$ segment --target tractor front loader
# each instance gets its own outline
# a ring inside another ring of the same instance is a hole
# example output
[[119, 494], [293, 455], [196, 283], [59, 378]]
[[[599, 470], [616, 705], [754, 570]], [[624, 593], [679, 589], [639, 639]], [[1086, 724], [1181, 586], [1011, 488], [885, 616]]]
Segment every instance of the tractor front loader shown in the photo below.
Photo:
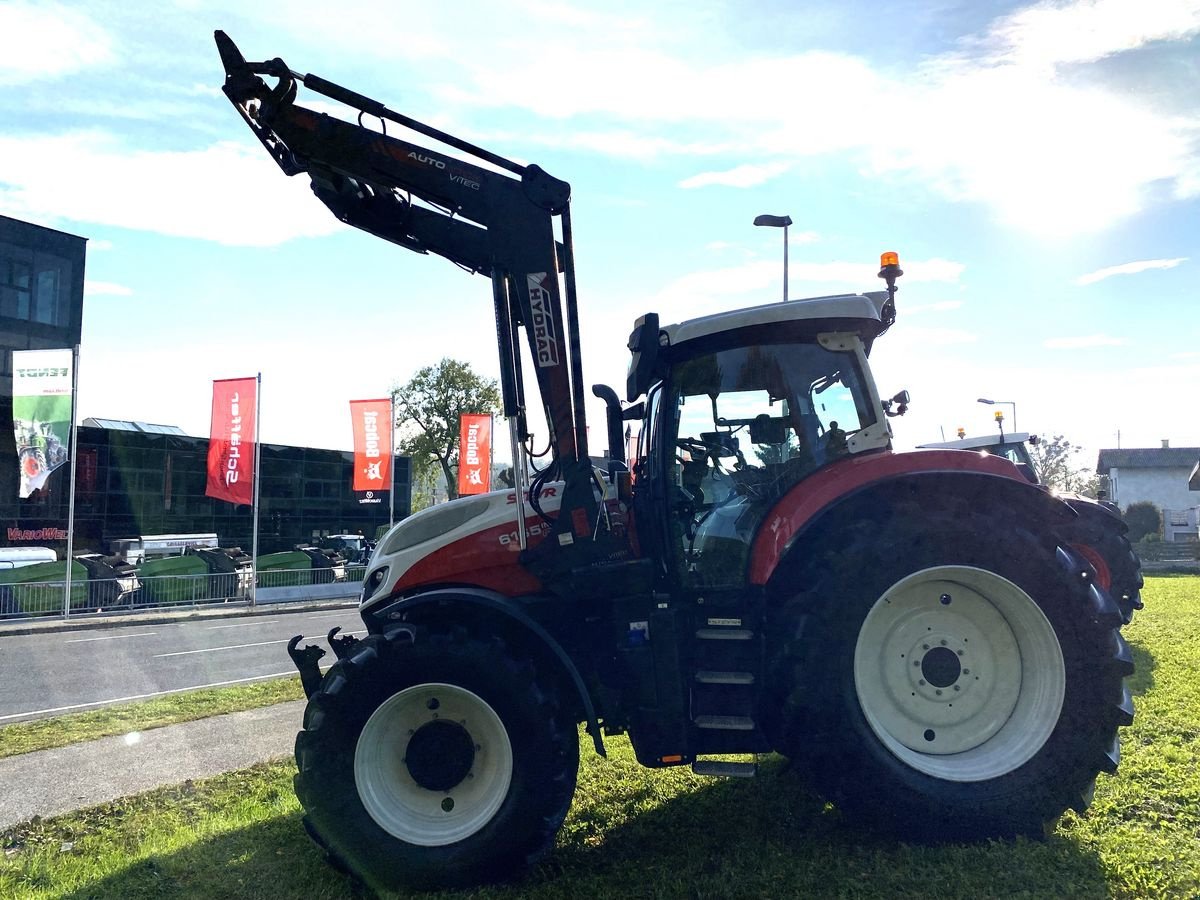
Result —
[[[594, 386], [607, 408], [608, 460], [596, 466], [588, 452], [567, 184], [394, 112], [380, 103], [275, 60], [248, 63], [225, 34], [217, 32], [228, 97], [286, 175], [309, 177], [315, 194], [344, 222], [410, 249], [440, 255], [491, 279], [505, 416], [509, 421], [516, 487], [431, 507], [394, 526], [372, 553], [359, 606], [368, 636], [333, 640], [337, 661], [322, 674], [316, 648], [291, 648], [310, 697], [296, 745], [296, 788], [310, 833], [332, 858], [375, 887], [449, 887], [511, 877], [547, 854], [571, 804], [579, 757], [579, 724], [601, 756], [606, 735], [627, 734], [641, 764], [652, 767], [689, 765], [700, 775], [753, 776], [758, 753], [789, 756], [816, 790], [858, 820], [910, 840], [962, 840], [1039, 833], [1068, 807], [1085, 808], [1097, 773], [1118, 765], [1118, 727], [1132, 721], [1130, 650], [1121, 636], [1122, 614], [1072, 532], [1079, 514], [1002, 458], [942, 450], [895, 453], [889, 419], [905, 410], [907, 394], [881, 398], [867, 362], [872, 346], [894, 321], [899, 258], [884, 253], [880, 274], [886, 290], [770, 304], [665, 325], [651, 312], [634, 323], [625, 407], [612, 388]], [[532, 366], [549, 429], [553, 460], [524, 481], [531, 457], [522, 378]], [[301, 84], [385, 124], [371, 129], [306, 109], [297, 102]], [[628, 421], [642, 424], [632, 472], [618, 461]], [[387, 132], [398, 126], [456, 152], [434, 150]]]

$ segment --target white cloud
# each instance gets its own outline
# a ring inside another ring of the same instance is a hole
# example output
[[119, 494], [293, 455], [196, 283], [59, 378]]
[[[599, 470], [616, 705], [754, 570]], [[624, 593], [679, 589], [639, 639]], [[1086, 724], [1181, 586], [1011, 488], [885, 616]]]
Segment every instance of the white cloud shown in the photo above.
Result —
[[1066, 337], [1048, 339], [1043, 342], [1043, 346], [1049, 349], [1077, 349], [1097, 347], [1120, 346], [1125, 343], [1124, 339], [1114, 337], [1102, 334]]
[[85, 296], [111, 295], [120, 296], [129, 296], [133, 294], [132, 289], [118, 283], [102, 281], [85, 280], [84, 285], [84, 292]]
[[988, 37], [995, 57], [1009, 63], [1039, 67], [1091, 62], [1125, 51], [1133, 50], [1155, 41], [1179, 40], [1200, 32], [1200, 5], [1191, 0], [1147, 0], [1131, 3], [1126, 0], [1079, 0], [1073, 3], [1042, 2], [1010, 14], [995, 23]]
[[[552, 121], [595, 114], [631, 124], [631, 131], [608, 145], [593, 141], [595, 150], [621, 155], [707, 152], [732, 159], [754, 157], [764, 162], [703, 172], [680, 183], [684, 187], [757, 185], [811, 155], [836, 154], [860, 166], [869, 178], [907, 173], [950, 199], [985, 204], [1006, 224], [1041, 235], [1062, 236], [1097, 232], [1141, 210], [1160, 185], [1181, 198], [1200, 193], [1194, 119], [1162, 114], [1136, 92], [1110, 92], [1079, 76], [1081, 67], [1158, 42], [1179, 41], [1200, 33], [1199, 0], [1152, 0], [1134, 5], [1123, 0], [1079, 0], [1034, 5], [1000, 18], [950, 52], [931, 58], [913, 71], [874, 68], [867, 60], [841, 53], [813, 51], [772, 58], [729, 59], [713, 53], [685, 57], [652, 26], [593, 38], [583, 49], [552, 43], [536, 55], [487, 56], [470, 64], [471, 86], [447, 89], [441, 97], [465, 105], [523, 108]], [[893, 109], [886, 140], [880, 140], [876, 120], [862, 110]], [[786, 104], [763, 85], [820, 85], [820, 89], [788, 92]], [[708, 136], [709, 144], [679, 142], [678, 133], [690, 126]], [[547, 68], [564, 75], [547, 81]]]
[[311, 195], [306, 178], [285, 178], [258, 145], [220, 142], [198, 150], [177, 152], [132, 150], [107, 132], [91, 131], [51, 137], [0, 136], [0, 208], [23, 218], [78, 221], [208, 240], [231, 245], [272, 246], [292, 238], [325, 235], [344, 227]]
[[[693, 272], [671, 281], [656, 294], [652, 301], [662, 305], [711, 303], [718, 298], [741, 295], [746, 303], [770, 302], [778, 296], [764, 297], [764, 292], [781, 284], [782, 268], [778, 260], [756, 260], [741, 265]], [[852, 292], [879, 289], [882, 284], [877, 277], [877, 266], [852, 261], [806, 262], [793, 262], [789, 266], [789, 286], [792, 299], [824, 292]], [[904, 264], [905, 278], [914, 282], [956, 282], [965, 268], [962, 264], [937, 258]], [[688, 310], [687, 317], [704, 314], [696, 310]]]
[[1188, 258], [1154, 259], [1130, 262], [1100, 269], [1076, 278], [1075, 283], [1079, 285], [1088, 285], [1116, 275], [1136, 274], [1144, 271], [1156, 269], [1168, 269], [1176, 267], [1189, 259]]
[[790, 164], [777, 162], [765, 164], [744, 164], [728, 170], [702, 173], [685, 179], [679, 182], [679, 188], [691, 189], [714, 185], [743, 188], [759, 185], [788, 171]]
[[113, 61], [112, 41], [105, 30], [80, 10], [56, 3], [33, 4], [22, 0], [10, 0], [0, 5], [0, 35], [4, 36], [3, 51], [0, 55], [0, 85], [24, 84], [45, 78], [58, 77]]
[[924, 313], [950, 311], [960, 308], [964, 302], [957, 300], [950, 301], [943, 301], [903, 308], [905, 315], [923, 314]]
[[[978, 334], [962, 329], [914, 326], [906, 326], [896, 331], [895, 336], [888, 335], [892, 345], [909, 348], [916, 347], [942, 347], [976, 343], [978, 339]], [[907, 311], [901, 309], [900, 314], [904, 315]]]
[[91, 239], [88, 241], [87, 248], [88, 252], [99, 251], [107, 251], [113, 249], [114, 244], [110, 241], [105, 239]]
[[814, 231], [801, 231], [797, 232], [789, 232], [788, 244], [792, 245], [804, 245], [814, 243], [820, 241], [820, 234]]

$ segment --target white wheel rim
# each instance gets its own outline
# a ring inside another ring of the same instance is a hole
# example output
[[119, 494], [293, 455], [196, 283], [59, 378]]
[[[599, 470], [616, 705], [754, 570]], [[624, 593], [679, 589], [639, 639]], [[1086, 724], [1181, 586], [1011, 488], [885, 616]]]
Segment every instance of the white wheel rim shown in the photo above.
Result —
[[[358, 794], [369, 815], [382, 829], [399, 840], [419, 846], [444, 846], [470, 837], [490, 822], [507, 796], [512, 777], [513, 761], [511, 744], [502, 721], [489, 704], [471, 691], [450, 684], [430, 683], [404, 689], [381, 704], [369, 718], [358, 739], [354, 759], [354, 775]], [[460, 726], [473, 744], [475, 753], [463, 780], [445, 789], [432, 789], [417, 782], [406, 758], [414, 735], [433, 723], [440, 729], [448, 723]]]
[[924, 774], [951, 781], [970, 782], [1000, 777], [1024, 765], [1042, 748], [1058, 722], [1065, 693], [1065, 667], [1058, 639], [1047, 617], [1024, 590], [1001, 576], [976, 567], [946, 566], [921, 570], [897, 582], [877, 601], [864, 619], [856, 645], [854, 661], [855, 687], [862, 712], [877, 737], [895, 757]]

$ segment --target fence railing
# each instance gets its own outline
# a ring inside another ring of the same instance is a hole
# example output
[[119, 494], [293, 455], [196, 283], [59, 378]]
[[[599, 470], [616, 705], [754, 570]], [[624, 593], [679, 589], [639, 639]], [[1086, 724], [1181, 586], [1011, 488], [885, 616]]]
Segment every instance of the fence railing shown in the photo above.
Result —
[[[192, 575], [172, 575], [72, 581], [69, 613], [64, 607], [66, 586], [64, 581], [35, 582], [0, 585], [0, 620], [92, 615], [226, 604], [248, 603], [250, 599], [251, 572]], [[318, 569], [266, 570], [257, 573], [258, 588], [297, 587], [294, 600], [305, 600], [303, 587], [313, 585], [353, 584], [363, 580], [366, 566], [342, 566]], [[349, 589], [347, 597], [357, 592]]]

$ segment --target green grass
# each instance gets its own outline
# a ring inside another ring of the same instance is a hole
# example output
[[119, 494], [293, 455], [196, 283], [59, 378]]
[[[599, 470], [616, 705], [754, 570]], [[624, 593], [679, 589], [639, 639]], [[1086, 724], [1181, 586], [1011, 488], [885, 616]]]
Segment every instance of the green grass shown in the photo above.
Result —
[[[1147, 608], [1126, 631], [1137, 655], [1138, 719], [1122, 734], [1123, 760], [1118, 777], [1101, 777], [1091, 811], [1082, 816], [1069, 813], [1046, 842], [1008, 841], [962, 846], [922, 847], [902, 845], [853, 828], [771, 759], [760, 777], [751, 781], [699, 779], [682, 769], [651, 771], [637, 767], [626, 741], [613, 738], [608, 762], [596, 758], [585, 743], [577, 796], [554, 855], [521, 884], [450, 896], [492, 898], [743, 897], [1194, 897], [1200, 894], [1200, 577], [1150, 578], [1145, 592]], [[290, 759], [17, 827], [0, 836], [0, 897], [241, 898], [329, 898], [362, 896], [359, 887], [324, 864], [301, 828]]]
[[304, 698], [299, 678], [292, 677], [223, 688], [211, 688], [182, 692], [150, 700], [123, 704], [41, 720], [16, 723], [0, 727], [0, 758], [136, 731], [140, 731], [217, 715], [267, 706]]

